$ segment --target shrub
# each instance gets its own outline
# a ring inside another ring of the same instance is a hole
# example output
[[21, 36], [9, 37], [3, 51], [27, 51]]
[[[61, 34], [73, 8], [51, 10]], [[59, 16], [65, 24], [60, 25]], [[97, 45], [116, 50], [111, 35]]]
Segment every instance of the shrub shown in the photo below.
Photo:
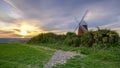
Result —
[[70, 38], [75, 37], [78, 36], [73, 32], [67, 32], [66, 35], [66, 37], [72, 37]]
[[74, 43], [73, 42], [71, 38], [67, 37], [64, 41], [64, 44], [66, 44], [70, 46]]
[[86, 45], [90, 47], [94, 45], [95, 44], [103, 44], [103, 45], [107, 44], [111, 45], [116, 44], [117, 46], [119, 39], [119, 35], [114, 31], [109, 30], [105, 29], [100, 29], [96, 31], [89, 31], [85, 33], [81, 36], [81, 41], [82, 45]]
[[94, 41], [94, 32], [93, 31], [89, 31], [85, 33], [81, 36], [81, 44], [87, 46], [91, 47], [93, 45]]
[[76, 47], [80, 46], [80, 38], [76, 36], [77, 37], [71, 37], [73, 38], [68, 37], [64, 40], [64, 44], [68, 44], [67, 45]]
[[78, 37], [73, 37], [73, 46], [78, 47], [80, 46], [80, 38]]
[[104, 44], [117, 44], [119, 39], [119, 35], [114, 31], [109, 30], [105, 29], [100, 29], [102, 30], [98, 30], [96, 34], [96, 36], [97, 34], [99, 38], [95, 38], [98, 39], [99, 39], [101, 43], [102, 42]]
[[57, 37], [56, 34], [52, 33], [41, 33], [43, 34], [39, 34], [39, 35], [32, 38], [27, 42], [29, 43], [52, 43], [56, 42]]
[[80, 46], [80, 39], [75, 33], [71, 32], [67, 32], [66, 37], [64, 41], [64, 44], [66, 44], [70, 46], [75, 46], [76, 47]]

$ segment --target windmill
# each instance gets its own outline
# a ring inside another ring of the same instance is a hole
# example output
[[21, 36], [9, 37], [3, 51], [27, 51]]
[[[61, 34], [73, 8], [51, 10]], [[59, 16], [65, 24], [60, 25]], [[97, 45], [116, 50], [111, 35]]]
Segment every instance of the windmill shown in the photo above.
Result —
[[87, 10], [81, 19], [74, 31], [75, 33], [78, 28], [78, 36], [80, 36], [87, 31], [88, 31], [88, 26], [86, 22], [85, 23], [84, 19], [88, 12], [88, 10]]

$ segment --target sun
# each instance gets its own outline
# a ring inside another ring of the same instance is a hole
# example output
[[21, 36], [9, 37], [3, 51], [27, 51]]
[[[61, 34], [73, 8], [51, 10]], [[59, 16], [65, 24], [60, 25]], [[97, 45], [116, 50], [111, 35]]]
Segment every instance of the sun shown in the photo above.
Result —
[[20, 35], [24, 36], [28, 35], [27, 34], [28, 29], [26, 28], [29, 26], [23, 25], [22, 24], [20, 31]]
[[17, 27], [15, 28], [14, 29], [15, 34], [16, 34], [22, 38], [32, 37], [37, 35], [43, 32], [42, 28], [39, 26], [38, 25], [38, 24], [28, 21], [24, 21], [20, 23], [19, 23]]
[[27, 31], [25, 30], [23, 30], [19, 33], [23, 36], [26, 36], [27, 35]]
[[30, 25], [26, 24], [28, 25], [25, 24], [21, 26], [20, 31], [20, 35], [25, 36], [32, 34], [29, 32], [31, 32], [35, 29], [34, 26]]

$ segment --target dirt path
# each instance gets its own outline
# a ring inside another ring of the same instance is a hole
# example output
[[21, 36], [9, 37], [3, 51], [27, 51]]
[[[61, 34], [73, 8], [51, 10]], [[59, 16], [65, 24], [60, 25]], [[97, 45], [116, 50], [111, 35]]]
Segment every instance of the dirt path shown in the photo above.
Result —
[[52, 57], [48, 62], [49, 63], [45, 64], [44, 68], [52, 68], [52, 66], [55, 66], [57, 64], [63, 64], [67, 62], [67, 59], [70, 59], [71, 57], [79, 55], [79, 56], [84, 57], [85, 55], [75, 52], [65, 51], [60, 50], [56, 51]]

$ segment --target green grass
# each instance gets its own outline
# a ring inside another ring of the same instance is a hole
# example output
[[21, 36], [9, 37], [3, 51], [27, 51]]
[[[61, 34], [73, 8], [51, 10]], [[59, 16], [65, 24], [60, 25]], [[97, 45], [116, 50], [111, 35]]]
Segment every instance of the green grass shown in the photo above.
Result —
[[113, 63], [114, 62], [104, 61], [102, 59], [102, 61], [98, 59], [88, 58], [90, 57], [84, 58], [82, 58], [78, 56], [73, 57], [72, 59], [68, 60], [68, 62], [66, 64], [60, 65], [55, 66], [54, 68], [119, 68], [120, 67], [119, 63], [120, 65], [120, 63], [115, 62]]
[[57, 50], [59, 49], [69, 51], [76, 51], [81, 53], [87, 55], [86, 57], [82, 58], [78, 56], [76, 56], [68, 60], [67, 63], [63, 64], [64, 65], [59, 65], [59, 64], [53, 68], [83, 68], [81, 67], [88, 68], [120, 68], [120, 46], [114, 47], [90, 47], [92, 48], [87, 47], [79, 46], [81, 47], [76, 47], [68, 46], [61, 44], [40, 44], [32, 45], [26, 44], [22, 44], [18, 43], [20, 44], [0, 44], [0, 68], [35, 68], [33, 67], [38, 68], [43, 68], [43, 65], [50, 59], [53, 54], [55, 50], [48, 49], [46, 50], [41, 47], [42, 46], [49, 47]]
[[84, 68], [120, 68], [120, 57], [119, 59], [120, 55], [120, 46], [116, 46], [118, 47], [108, 47], [110, 48], [104, 47], [105, 48], [98, 47], [94, 47], [90, 48], [82, 47], [76, 48], [76, 51], [79, 51], [80, 53], [80, 51], [85, 54], [88, 56], [83, 58], [77, 56], [70, 59], [69, 59], [67, 63], [63, 65], [58, 65], [55, 67], [53, 68], [82, 68], [84, 65]]
[[120, 68], [120, 57], [119, 59], [120, 55], [120, 46], [112, 47], [113, 46], [109, 47], [98, 47], [100, 46], [92, 47], [86, 47], [82, 46], [78, 47], [72, 47], [60, 44], [38, 44], [38, 46], [44, 46], [52, 48], [65, 50], [68, 51], [74, 51], [79, 52], [88, 56], [83, 58], [76, 56], [78, 57], [74, 57], [71, 59], [69, 59], [67, 63], [63, 65], [58, 65], [55, 67], [53, 68], [82, 68], [83, 65], [85, 68]]
[[43, 68], [43, 66], [51, 57], [54, 52], [53, 50], [46, 50], [42, 48], [37, 48], [26, 46], [24, 45], [26, 44], [0, 44], [0, 68], [31, 68], [35, 67], [36, 68]]
[[49, 43], [41, 43], [37, 44], [30, 44], [32, 45], [39, 46], [43, 46], [48, 47], [54, 49], [67, 51], [76, 51], [76, 49], [79, 49], [72, 46], [68, 46], [64, 44], [58, 44], [60, 43], [56, 44], [58, 43], [53, 44]]

